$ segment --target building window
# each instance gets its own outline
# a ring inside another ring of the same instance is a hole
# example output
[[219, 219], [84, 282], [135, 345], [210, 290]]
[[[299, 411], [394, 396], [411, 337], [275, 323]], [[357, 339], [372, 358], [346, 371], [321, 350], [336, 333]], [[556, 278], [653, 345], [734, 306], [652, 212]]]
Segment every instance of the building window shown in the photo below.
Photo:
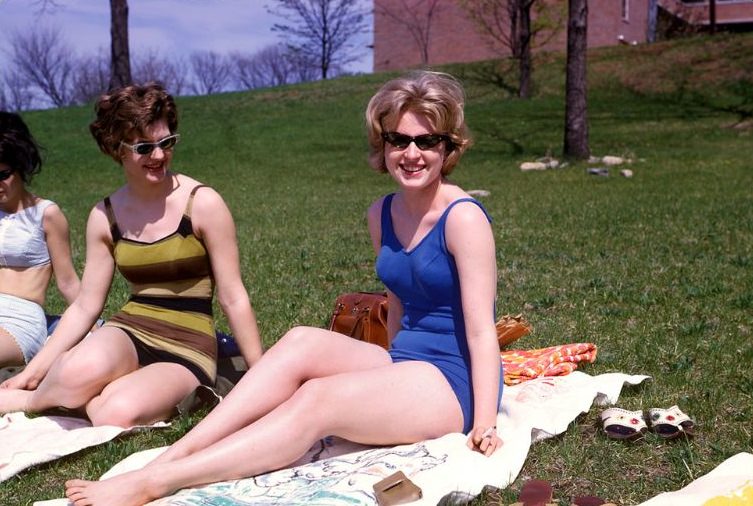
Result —
[[629, 0], [622, 0], [621, 3], [621, 12], [622, 20], [624, 21], [628, 21], [629, 19]]

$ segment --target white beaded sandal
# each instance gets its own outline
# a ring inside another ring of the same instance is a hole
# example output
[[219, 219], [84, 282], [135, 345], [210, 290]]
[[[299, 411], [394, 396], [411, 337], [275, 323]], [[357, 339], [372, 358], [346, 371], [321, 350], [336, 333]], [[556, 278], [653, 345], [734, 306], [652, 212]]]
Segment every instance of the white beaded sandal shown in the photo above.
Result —
[[601, 414], [601, 418], [604, 432], [610, 439], [627, 440], [632, 440], [641, 437], [648, 429], [647, 425], [644, 419], [642, 411], [630, 411], [614, 407], [605, 410]]

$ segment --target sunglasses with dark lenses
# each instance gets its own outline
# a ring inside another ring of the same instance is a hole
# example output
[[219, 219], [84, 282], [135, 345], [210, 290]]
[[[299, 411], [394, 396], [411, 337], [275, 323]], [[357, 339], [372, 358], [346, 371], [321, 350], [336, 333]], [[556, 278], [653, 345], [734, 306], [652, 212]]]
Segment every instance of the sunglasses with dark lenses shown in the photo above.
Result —
[[159, 147], [161, 150], [166, 151], [172, 149], [179, 140], [181, 136], [178, 134], [173, 134], [162, 139], [156, 142], [143, 142], [131, 144], [121, 141], [121, 145], [132, 151], [134, 153], [141, 155], [148, 155], [155, 149]]
[[7, 170], [0, 171], [0, 181], [4, 181], [9, 178], [15, 172], [14, 169], [5, 169]]
[[448, 150], [453, 147], [450, 139], [447, 135], [439, 134], [425, 134], [414, 137], [396, 132], [384, 132], [382, 135], [383, 140], [398, 149], [406, 149], [412, 141], [421, 150], [427, 150], [435, 147], [441, 142], [446, 141]]

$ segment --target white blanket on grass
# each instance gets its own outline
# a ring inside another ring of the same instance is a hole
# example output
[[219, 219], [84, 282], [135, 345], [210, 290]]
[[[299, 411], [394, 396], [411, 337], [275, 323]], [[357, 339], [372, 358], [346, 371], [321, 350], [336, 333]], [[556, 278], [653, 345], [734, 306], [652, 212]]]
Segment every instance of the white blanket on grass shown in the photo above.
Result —
[[[141, 428], [135, 427], [129, 429], [113, 426], [92, 427], [89, 421], [79, 418], [60, 416], [43, 416], [30, 418], [20, 411], [0, 416], [0, 482], [31, 466], [50, 461], [92, 446], [106, 442], [124, 432]], [[168, 426], [163, 421], [150, 427]]]
[[753, 504], [753, 453], [738, 453], [723, 462], [709, 473], [695, 480], [683, 488], [677, 491], [663, 493], [641, 504], [640, 506], [742, 506]]
[[[466, 448], [466, 435], [455, 433], [440, 438], [408, 445], [375, 448], [358, 445], [334, 438], [323, 440], [291, 467], [253, 478], [213, 484], [199, 488], [182, 490], [172, 496], [155, 501], [149, 504], [191, 506], [217, 503], [225, 506], [285, 504], [290, 505], [350, 506], [375, 504], [372, 484], [400, 469], [423, 490], [423, 498], [414, 505], [435, 505], [447, 493], [455, 493], [457, 498], [469, 498], [478, 494], [486, 484], [503, 489], [516, 478], [526, 459], [531, 443], [564, 432], [572, 421], [595, 403], [599, 405], [615, 403], [624, 384], [634, 385], [646, 380], [649, 376], [614, 373], [592, 376], [576, 371], [566, 376], [541, 378], [505, 388], [497, 424], [504, 446], [489, 458]], [[143, 466], [163, 449], [153, 449], [133, 454], [112, 468], [104, 477]], [[68, 501], [61, 499], [34, 503], [38, 506], [64, 506]]]

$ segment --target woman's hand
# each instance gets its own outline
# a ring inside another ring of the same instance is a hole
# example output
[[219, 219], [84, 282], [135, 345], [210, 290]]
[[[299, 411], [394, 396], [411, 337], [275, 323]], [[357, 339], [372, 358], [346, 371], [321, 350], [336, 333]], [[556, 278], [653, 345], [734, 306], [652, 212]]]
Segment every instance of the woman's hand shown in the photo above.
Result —
[[468, 448], [481, 453], [488, 457], [504, 444], [497, 434], [495, 425], [491, 427], [476, 427], [470, 432], [467, 443]]
[[30, 390], [36, 389], [43, 378], [43, 375], [37, 375], [27, 367], [16, 375], [8, 379], [0, 384], [0, 388]]

